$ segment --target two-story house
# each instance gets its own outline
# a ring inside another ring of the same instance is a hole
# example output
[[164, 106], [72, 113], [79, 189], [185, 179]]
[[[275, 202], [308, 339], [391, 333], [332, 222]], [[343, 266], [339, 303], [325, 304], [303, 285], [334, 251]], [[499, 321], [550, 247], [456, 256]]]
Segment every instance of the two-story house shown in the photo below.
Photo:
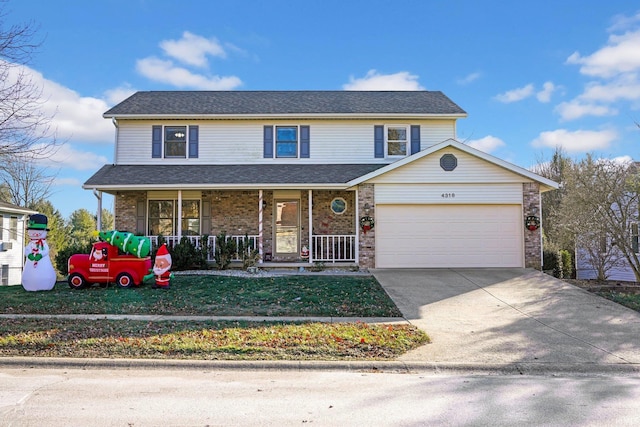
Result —
[[0, 286], [13, 285], [17, 285], [21, 283], [24, 263], [25, 226], [28, 216], [37, 212], [35, 212], [0, 200]]
[[186, 235], [199, 245], [200, 235], [210, 235], [210, 245], [221, 231], [238, 240], [246, 235], [255, 241], [265, 263], [300, 261], [349, 262], [364, 268], [417, 267], [541, 267], [541, 233], [526, 229], [524, 217], [540, 213], [540, 193], [558, 187], [554, 182], [456, 141], [456, 120], [466, 117], [466, 112], [439, 91], [153, 91], [136, 93], [103, 114], [114, 123], [116, 134], [114, 164], [104, 166], [85, 183], [82, 188], [115, 195], [115, 228], [149, 235], [153, 242], [159, 234], [172, 241]]

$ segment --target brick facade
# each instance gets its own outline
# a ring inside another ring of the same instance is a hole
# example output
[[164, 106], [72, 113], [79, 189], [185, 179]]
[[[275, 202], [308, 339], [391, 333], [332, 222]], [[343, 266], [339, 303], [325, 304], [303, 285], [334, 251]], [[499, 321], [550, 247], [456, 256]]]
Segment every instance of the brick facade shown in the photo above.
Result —
[[[529, 230], [523, 226], [524, 230], [524, 245], [525, 267], [541, 270], [542, 266], [542, 233], [540, 228], [534, 231]], [[523, 183], [523, 210], [524, 216], [533, 215], [540, 216], [540, 187], [539, 183]]]
[[[370, 230], [365, 234], [360, 227], [358, 227], [359, 239], [359, 267], [366, 269], [375, 267], [375, 225], [374, 228]], [[360, 184], [358, 187], [358, 205], [360, 216], [365, 216], [365, 204], [369, 204], [369, 211], [368, 215], [375, 220], [375, 201], [374, 184]]]

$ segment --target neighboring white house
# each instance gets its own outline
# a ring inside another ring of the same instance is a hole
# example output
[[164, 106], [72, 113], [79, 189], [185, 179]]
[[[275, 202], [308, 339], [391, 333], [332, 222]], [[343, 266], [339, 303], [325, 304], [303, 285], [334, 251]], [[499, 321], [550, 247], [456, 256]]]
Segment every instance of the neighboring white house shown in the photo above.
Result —
[[540, 193], [557, 188], [557, 183], [456, 141], [456, 121], [467, 113], [443, 94], [436, 91], [154, 91], [136, 93], [104, 114], [116, 127], [114, 164], [105, 165], [83, 184], [84, 189], [115, 195], [115, 228], [149, 235], [154, 243], [160, 234], [174, 244], [182, 235], [201, 245], [201, 236], [208, 235], [211, 246], [220, 232], [239, 240], [246, 236], [258, 246], [264, 262], [339, 262], [355, 264], [363, 268], [422, 267], [541, 267], [542, 253], [541, 231], [526, 228], [525, 219], [540, 214]]
[[24, 265], [25, 224], [28, 216], [37, 212], [22, 208], [12, 204], [0, 201], [0, 286], [17, 285], [21, 283], [22, 269]]

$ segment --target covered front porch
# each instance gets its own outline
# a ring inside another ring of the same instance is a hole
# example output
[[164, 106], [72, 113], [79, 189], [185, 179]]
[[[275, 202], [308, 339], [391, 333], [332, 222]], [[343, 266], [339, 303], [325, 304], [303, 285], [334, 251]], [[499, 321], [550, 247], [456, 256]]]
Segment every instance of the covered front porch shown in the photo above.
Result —
[[[260, 264], [278, 265], [308, 263], [327, 263], [349, 265], [359, 265], [359, 257], [361, 233], [359, 224], [360, 212], [363, 208], [370, 209], [369, 204], [359, 206], [359, 188], [341, 190], [333, 189], [275, 190], [264, 189], [250, 190], [243, 189], [118, 191], [115, 195], [116, 204], [115, 229], [132, 231], [149, 237], [155, 250], [160, 239], [172, 247], [178, 244], [184, 236], [198, 249], [206, 245], [208, 261], [213, 262], [220, 237], [232, 239], [238, 248], [241, 242], [258, 251]], [[234, 261], [242, 261], [242, 255], [236, 252]]]

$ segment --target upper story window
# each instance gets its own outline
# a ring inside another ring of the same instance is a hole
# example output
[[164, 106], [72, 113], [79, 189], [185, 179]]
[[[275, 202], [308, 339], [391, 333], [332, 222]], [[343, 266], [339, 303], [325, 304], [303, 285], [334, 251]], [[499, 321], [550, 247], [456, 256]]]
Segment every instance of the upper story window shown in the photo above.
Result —
[[276, 158], [298, 158], [298, 130], [297, 126], [276, 126], [276, 139], [275, 143], [276, 149]]
[[263, 158], [282, 158], [287, 159], [306, 158], [310, 158], [310, 126], [306, 125], [294, 126], [281, 126], [265, 125], [263, 129]]
[[166, 126], [164, 129], [164, 149], [165, 157], [173, 157], [186, 158], [187, 130], [187, 126]]
[[408, 126], [395, 126], [387, 126], [386, 131], [386, 152], [387, 156], [406, 156], [408, 153], [407, 149], [408, 145]]
[[373, 125], [374, 153], [374, 158], [395, 158], [407, 156], [418, 153], [421, 149], [421, 125], [403, 125], [394, 124], [390, 125]]
[[199, 126], [176, 126], [174, 125], [164, 126], [157, 125], [152, 127], [152, 158], [198, 158], [198, 150]]

